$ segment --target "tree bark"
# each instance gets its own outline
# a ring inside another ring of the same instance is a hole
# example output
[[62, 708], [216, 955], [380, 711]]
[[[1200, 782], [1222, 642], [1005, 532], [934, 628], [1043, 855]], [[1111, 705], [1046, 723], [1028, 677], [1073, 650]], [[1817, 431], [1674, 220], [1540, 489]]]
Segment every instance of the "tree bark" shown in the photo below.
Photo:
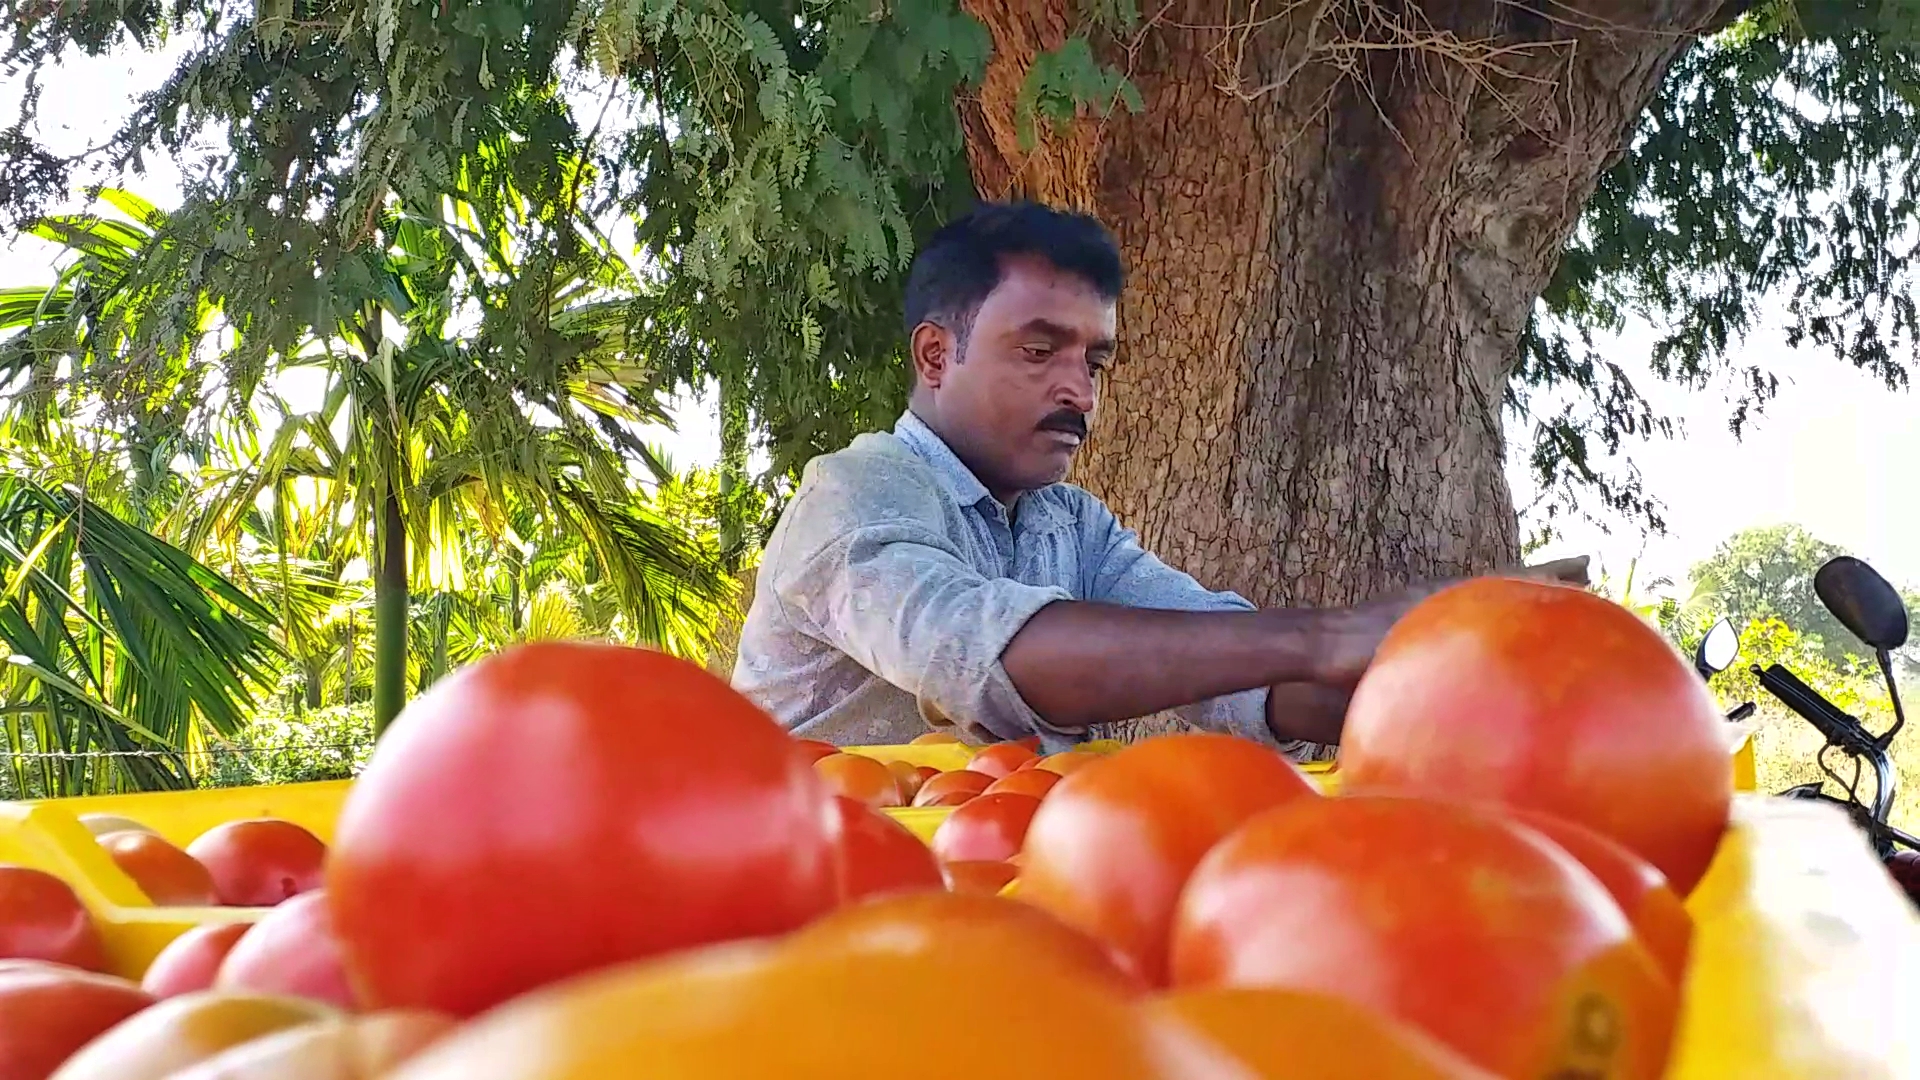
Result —
[[1365, 599], [1409, 581], [1487, 569], [1518, 557], [1516, 518], [1504, 474], [1503, 395], [1528, 316], [1601, 173], [1617, 159], [1662, 75], [1719, 12], [1720, 0], [1574, 0], [1533, 6], [1486, 0], [1328, 0], [1248, 10], [1244, 0], [1143, 6], [1144, 27], [1105, 51], [1142, 92], [1143, 112], [1082, 117], [1029, 151], [1014, 138], [1019, 83], [1036, 52], [1063, 41], [1070, 23], [1063, 0], [965, 0], [994, 35], [996, 52], [982, 87], [960, 102], [976, 184], [987, 197], [1025, 195], [1096, 211], [1118, 234], [1130, 276], [1120, 307], [1122, 347], [1073, 478], [1101, 497], [1166, 561], [1262, 604], [1331, 604]]
[[405, 705], [408, 633], [408, 593], [407, 548], [405, 522], [400, 496], [389, 479], [381, 497], [383, 520], [377, 536], [380, 556], [373, 570], [375, 597], [373, 720], [376, 737], [385, 731]]

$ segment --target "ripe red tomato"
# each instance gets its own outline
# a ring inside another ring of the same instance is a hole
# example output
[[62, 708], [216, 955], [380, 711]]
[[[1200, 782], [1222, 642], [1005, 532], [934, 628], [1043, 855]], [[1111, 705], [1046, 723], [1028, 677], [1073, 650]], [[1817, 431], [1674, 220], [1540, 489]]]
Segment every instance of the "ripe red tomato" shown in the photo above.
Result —
[[1420, 1027], [1499, 1076], [1595, 1075], [1625, 1080], [1652, 1080], [1662, 1075], [1677, 1005], [1674, 988], [1636, 939], [1618, 908], [1590, 873], [1538, 834], [1478, 806], [1409, 798], [1343, 796], [1297, 801], [1255, 817], [1213, 849], [1193, 872], [1179, 902], [1170, 949], [1172, 981], [1181, 986], [1267, 986], [1331, 994]]
[[249, 921], [196, 926], [179, 935], [166, 945], [149, 965], [141, 981], [141, 988], [156, 998], [167, 998], [211, 988], [221, 964], [236, 942], [253, 927]]
[[947, 889], [954, 893], [997, 895], [1018, 876], [1019, 868], [1008, 862], [983, 860], [979, 861], [960, 860], [941, 863], [940, 867]]
[[1141, 994], [1146, 988], [1118, 967], [1102, 945], [1030, 905], [997, 896], [930, 891], [881, 897], [844, 907], [795, 933], [788, 941], [788, 948], [797, 954], [823, 956], [884, 953], [922, 958], [951, 948], [988, 956], [1021, 956], [1024, 962], [1044, 960], [1065, 970], [1098, 980], [1120, 993]]
[[332, 912], [354, 981], [370, 1008], [425, 1007], [466, 1017], [534, 987], [603, 966], [712, 941], [784, 933], [835, 905], [829, 797], [819, 779], [774, 720], [700, 666], [651, 650], [552, 640], [504, 650], [437, 681], [398, 717], [346, 799], [326, 880]]
[[[392, 1074], [389, 1080], [507, 1080], [511, 1078], [617, 1076], [752, 1078], [992, 1077], [996, 1080], [1219, 1080], [1248, 1074], [1214, 1045], [1174, 1019], [1143, 1014], [1129, 998], [1046, 957], [933, 942], [923, 954], [804, 952], [761, 943], [734, 943], [600, 972], [512, 1002], [455, 1032]], [[956, 1018], [983, 1013], [1020, 1020], [995, 1025], [991, 1037], [954, 1037]]]
[[1062, 778], [1060, 774], [1038, 768], [1024, 771], [1019, 770], [995, 781], [986, 788], [983, 794], [995, 794], [1005, 792], [1027, 795], [1043, 800], [1046, 795]]
[[809, 762], [818, 760], [833, 754], [840, 753], [839, 748], [830, 743], [818, 740], [801, 738], [794, 741], [798, 750]]
[[966, 766], [967, 770], [983, 773], [995, 780], [1012, 772], [1022, 763], [1036, 757], [1034, 750], [1018, 742], [1002, 742], [987, 746], [978, 751]]
[[871, 895], [905, 889], [940, 889], [944, 885], [939, 865], [930, 849], [905, 827], [881, 813], [845, 796], [834, 796], [835, 856], [837, 891], [841, 903]]
[[1693, 928], [1691, 916], [1659, 871], [1620, 845], [1584, 826], [1536, 811], [1516, 810], [1510, 812], [1516, 821], [1539, 832], [1575, 858], [1599, 880], [1623, 911], [1641, 942], [1677, 986], [1684, 978]]
[[933, 805], [935, 800], [952, 793], [964, 793], [970, 795], [977, 795], [993, 782], [994, 778], [983, 773], [964, 770], [959, 770], [938, 774], [926, 780], [915, 795], [913, 806]]
[[894, 777], [901, 797], [901, 805], [907, 805], [917, 793], [923, 779], [917, 767], [905, 761], [896, 759], [884, 763]]
[[92, 917], [69, 885], [49, 873], [25, 867], [0, 865], [0, 959], [26, 959], [45, 960], [91, 971], [103, 971], [107, 964], [103, 944]]
[[1008, 793], [980, 795], [955, 808], [936, 830], [931, 841], [932, 852], [942, 861], [1003, 861], [1019, 852], [1031, 821], [1042, 802], [1030, 796]]
[[211, 875], [204, 866], [183, 850], [157, 835], [142, 831], [127, 830], [104, 834], [97, 839], [119, 868], [130, 877], [155, 906], [213, 906], [220, 903]]
[[153, 1003], [151, 996], [126, 980], [52, 963], [19, 963], [0, 966], [0, 1078], [7, 1080], [43, 1080], [80, 1048], [105, 1031]]
[[1659, 634], [1624, 607], [1577, 588], [1487, 577], [1452, 586], [1418, 604], [1386, 634], [1347, 711], [1341, 754], [1342, 791], [1490, 800], [1547, 812], [1587, 826], [1627, 847], [1662, 871], [1681, 896], [1690, 892], [1703, 875], [1726, 828], [1732, 791], [1732, 770], [1724, 722], [1700, 678]]
[[813, 767], [831, 792], [876, 807], [895, 807], [903, 805], [899, 783], [890, 769], [878, 760], [855, 754], [838, 753], [813, 761]]
[[1310, 992], [1263, 988], [1217, 987], [1178, 991], [1161, 995], [1146, 1004], [1149, 1011], [1182, 1020], [1210, 1037], [1264, 1077], [1311, 1077], [1315, 1080], [1495, 1080], [1491, 1076], [1423, 1032], [1338, 997]]
[[231, 947], [219, 968], [215, 981], [216, 989], [289, 995], [324, 1002], [350, 1011], [358, 1007], [358, 1000], [344, 968], [341, 946], [335, 933], [324, 890], [317, 890], [288, 899], [261, 918], [249, 932]]
[[1167, 937], [1176, 900], [1189, 872], [1213, 844], [1260, 810], [1319, 795], [1279, 752], [1232, 736], [1198, 733], [1151, 737], [1073, 772], [1051, 791], [1027, 833], [1020, 897], [1107, 943], [1149, 984], [1165, 983]]
[[230, 906], [273, 906], [297, 894], [321, 887], [327, 847], [307, 829], [293, 823], [269, 817], [228, 822], [207, 831], [190, 843], [185, 852], [207, 867], [221, 903]]
[[446, 1014], [423, 1010], [391, 1010], [373, 1013], [329, 1018], [268, 1034], [229, 1048], [189, 1068], [166, 1076], [166, 1080], [377, 1080], [454, 1030], [458, 1022]]

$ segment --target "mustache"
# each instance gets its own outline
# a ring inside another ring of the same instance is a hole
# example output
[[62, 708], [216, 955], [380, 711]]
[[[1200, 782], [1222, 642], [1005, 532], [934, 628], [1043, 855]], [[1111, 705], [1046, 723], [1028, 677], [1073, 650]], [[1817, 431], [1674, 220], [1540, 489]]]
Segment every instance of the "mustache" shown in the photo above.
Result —
[[1050, 414], [1038, 424], [1038, 430], [1055, 431], [1074, 435], [1084, 440], [1088, 433], [1087, 421], [1083, 414], [1069, 409], [1063, 409]]

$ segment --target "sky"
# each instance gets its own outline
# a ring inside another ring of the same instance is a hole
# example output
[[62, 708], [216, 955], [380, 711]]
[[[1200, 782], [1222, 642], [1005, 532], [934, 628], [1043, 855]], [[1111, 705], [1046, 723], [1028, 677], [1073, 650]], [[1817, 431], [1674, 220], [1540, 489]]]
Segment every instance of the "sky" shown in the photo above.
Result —
[[[1601, 344], [1608, 357], [1627, 370], [1650, 401], [1682, 426], [1680, 438], [1629, 443], [1625, 450], [1640, 469], [1647, 492], [1662, 503], [1667, 531], [1650, 537], [1628, 522], [1614, 520], [1610, 529], [1576, 521], [1562, 523], [1562, 537], [1538, 554], [1540, 559], [1585, 553], [1617, 579], [1637, 560], [1636, 578], [1671, 577], [1684, 594], [1687, 570], [1731, 534], [1748, 527], [1794, 521], [1872, 564], [1897, 582], [1920, 586], [1920, 395], [1893, 391], [1823, 355], [1790, 349], [1775, 326], [1764, 327], [1740, 347], [1740, 354], [1781, 376], [1781, 394], [1737, 439], [1726, 428], [1731, 406], [1717, 390], [1693, 391], [1660, 383], [1645, 366], [1655, 335], [1643, 325]], [[129, 54], [68, 63], [43, 104], [43, 136], [69, 152], [106, 135], [139, 93], [158, 84], [171, 67], [166, 55]], [[710, 400], [689, 399], [675, 409], [677, 432], [650, 432], [681, 466], [712, 462], [718, 454], [717, 423]], [[49, 281], [54, 249], [31, 237], [0, 242], [0, 286]], [[121, 183], [164, 207], [177, 202], [180, 178], [171, 161], [153, 160], [147, 174]], [[10, 118], [17, 107], [19, 86], [0, 78], [0, 118]], [[1519, 504], [1529, 499], [1523, 460], [1508, 466]], [[1523, 449], [1528, 443], [1526, 426], [1509, 421], [1510, 444]]]

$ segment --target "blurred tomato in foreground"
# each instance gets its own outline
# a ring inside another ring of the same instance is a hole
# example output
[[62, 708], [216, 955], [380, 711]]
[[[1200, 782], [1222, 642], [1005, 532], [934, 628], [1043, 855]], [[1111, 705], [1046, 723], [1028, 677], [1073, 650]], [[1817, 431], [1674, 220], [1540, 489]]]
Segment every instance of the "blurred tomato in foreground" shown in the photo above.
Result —
[[953, 893], [996, 895], [1018, 876], [1018, 868], [1008, 862], [985, 860], [975, 861], [958, 860], [941, 863], [941, 872], [948, 889]]
[[326, 1019], [283, 1030], [232, 1047], [185, 1070], [171, 1074], [166, 1080], [377, 1080], [453, 1030], [457, 1021], [445, 1014], [421, 1010], [394, 1010], [377, 1013]]
[[1637, 937], [1677, 987], [1684, 978], [1693, 928], [1691, 916], [1659, 871], [1620, 845], [1584, 826], [1535, 811], [1515, 810], [1509, 813], [1513, 820], [1539, 832], [1584, 865], [1607, 890], [1629, 920]]
[[218, 989], [287, 995], [317, 1000], [351, 1011], [359, 1005], [345, 971], [341, 946], [335, 934], [324, 889], [292, 897], [265, 915], [228, 952], [217, 973], [215, 985]]
[[1338, 997], [1317, 993], [1279, 989], [1223, 987], [1177, 991], [1157, 997], [1147, 1004], [1149, 1011], [1177, 1018], [1208, 1036], [1264, 1078], [1275, 1080], [1491, 1080], [1495, 1079], [1425, 1033]]
[[988, 956], [1021, 955], [1025, 964], [1044, 963], [1105, 983], [1116, 992], [1135, 995], [1145, 989], [1136, 979], [1121, 970], [1101, 944], [1029, 905], [995, 896], [930, 891], [881, 897], [844, 907], [790, 936], [787, 947], [792, 953], [821, 956], [884, 953], [908, 957], [935, 956], [949, 950]]
[[842, 903], [875, 894], [904, 889], [940, 889], [944, 885], [939, 865], [932, 852], [908, 829], [882, 813], [844, 796], [834, 796], [834, 856], [838, 897]]
[[53, 875], [31, 868], [0, 864], [0, 959], [39, 959], [95, 971], [104, 970], [106, 962], [103, 943], [89, 913], [71, 887]]
[[118, 866], [156, 906], [214, 906], [220, 902], [210, 873], [204, 865], [174, 844], [152, 833], [138, 830], [124, 830], [99, 835], [98, 842]]
[[55, 1080], [169, 1080], [175, 1074], [229, 1048], [276, 1031], [339, 1015], [323, 1003], [284, 997], [207, 991], [167, 999], [138, 1012], [83, 1047], [53, 1074]]
[[208, 830], [189, 844], [186, 852], [208, 869], [221, 903], [233, 906], [272, 906], [298, 894], [320, 887], [327, 850], [323, 842], [306, 829], [294, 823], [270, 818], [257, 818], [224, 823]]
[[141, 987], [158, 999], [211, 988], [221, 964], [230, 950], [253, 926], [250, 921], [196, 926], [179, 935], [166, 945], [149, 965], [141, 980]]
[[994, 778], [983, 773], [964, 770], [938, 773], [924, 781], [912, 802], [914, 806], [936, 805], [940, 799], [953, 794], [977, 795], [994, 782]]
[[43, 1080], [82, 1046], [131, 1015], [152, 1004], [152, 997], [126, 980], [53, 963], [23, 962], [0, 965], [0, 1078], [7, 1080]]
[[151, 828], [137, 821], [123, 816], [96, 812], [78, 815], [78, 820], [93, 836], [98, 837], [114, 832], [129, 831], [153, 833]]
[[874, 759], [856, 754], [836, 753], [813, 761], [813, 768], [831, 792], [874, 807], [896, 807], [904, 804], [899, 784], [893, 772], [884, 764]]
[[1625, 846], [1662, 872], [1679, 895], [1687, 895], [1701, 879], [1727, 827], [1732, 791], [1732, 770], [1724, 721], [1702, 680], [1658, 632], [1619, 604], [1580, 589], [1513, 579], [1480, 578], [1447, 588], [1416, 605], [1384, 637], [1348, 708], [1341, 746], [1342, 792], [1495, 801], [1549, 813], [1589, 827]]
[[1023, 851], [1020, 897], [1107, 943], [1151, 985], [1165, 983], [1167, 938], [1178, 894], [1192, 868], [1218, 840], [1259, 811], [1298, 800], [1320, 798], [1306, 779], [1279, 752], [1233, 736], [1200, 733], [1163, 736], [1139, 742], [1075, 771], [1051, 790], [1029, 829]]
[[1590, 873], [1543, 837], [1482, 808], [1407, 798], [1343, 796], [1300, 801], [1259, 815], [1220, 843], [1195, 869], [1180, 899], [1171, 946], [1171, 974], [1177, 986], [1272, 986], [1331, 994], [1421, 1027], [1485, 1069], [1512, 1077], [1590, 1076], [1614, 1080], [1653, 1080], [1663, 1072], [1677, 1001], [1671, 985], [1633, 935], [1622, 913]]
[[956, 807], [934, 832], [930, 847], [941, 861], [1004, 861], [1019, 852], [1030, 823], [1041, 805], [1039, 800], [1027, 795], [1002, 793], [980, 795]]
[[[787, 951], [767, 943], [736, 943], [592, 974], [513, 1001], [448, 1037], [394, 1073], [393, 1080], [582, 1080], [643, 1075], [650, 1080], [781, 1077], [796, 1080], [968, 1080], [1060, 1080], [1079, 1077], [1124, 1080], [1241, 1080], [1248, 1074], [1209, 1041], [1173, 1019], [1144, 1015], [1106, 985], [1059, 967], [1048, 958], [938, 944], [925, 953]], [[1018, 1021], [995, 1024], [990, 1037], [955, 1037], [956, 1004]]]
[[355, 983], [371, 1008], [422, 1007], [467, 1016], [549, 982], [611, 964], [713, 941], [780, 933], [810, 920], [836, 903], [828, 797], [813, 769], [772, 719], [699, 665], [651, 650], [572, 642], [543, 642], [506, 649], [437, 681], [397, 718], [345, 800], [326, 881], [334, 920]]

